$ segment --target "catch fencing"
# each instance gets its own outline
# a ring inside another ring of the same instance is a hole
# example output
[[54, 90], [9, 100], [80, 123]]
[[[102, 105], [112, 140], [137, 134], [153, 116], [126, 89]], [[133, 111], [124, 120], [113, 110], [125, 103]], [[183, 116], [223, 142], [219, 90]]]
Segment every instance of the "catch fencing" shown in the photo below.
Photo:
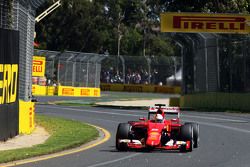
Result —
[[249, 35], [230, 35], [226, 34], [222, 35], [214, 34], [204, 34], [201, 33], [197, 34], [180, 34], [176, 35], [176, 39], [180, 42], [180, 47], [182, 50], [183, 74], [183, 93], [186, 94], [194, 93], [215, 92], [232, 92], [237, 93], [250, 92], [250, 48], [249, 50], [250, 39]]
[[47, 81], [47, 85], [73, 86], [74, 87], [93, 87], [97, 88], [100, 86], [100, 82], [101, 64], [102, 60], [106, 58], [106, 56], [92, 53], [71, 52], [69, 51], [63, 52], [59, 52], [43, 50], [35, 50], [34, 55], [37, 56], [46, 56], [46, 67], [45, 74]]
[[19, 74], [19, 98], [25, 101], [29, 101], [31, 98], [31, 92], [32, 84], [31, 80], [32, 76], [31, 72], [32, 70], [32, 60], [33, 52], [34, 44], [33, 46], [34, 41], [35, 21], [35, 12], [36, 8], [42, 4], [46, 0], [15, 0], [9, 1], [5, 0], [0, 2], [0, 28], [15, 30], [19, 31]]
[[250, 45], [250, 39], [249, 35], [231, 34], [176, 34], [176, 39], [179, 43], [179, 48], [181, 49], [182, 57], [183, 76], [182, 93], [183, 94], [180, 105], [183, 107], [192, 107], [196, 109], [229, 110], [249, 111], [250, 105], [248, 100], [250, 89], [250, 50], [248, 46]]
[[114, 83], [137, 84], [141, 84], [164, 85], [169, 85], [174, 84], [172, 79], [175, 79], [175, 85], [180, 84], [180, 80], [178, 80], [177, 75], [178, 71], [181, 71], [181, 59], [180, 54], [174, 57], [166, 56], [153, 56], [149, 57], [139, 56], [119, 56], [119, 58], [115, 55], [110, 55], [105, 58], [102, 63], [101, 82], [104, 83]]

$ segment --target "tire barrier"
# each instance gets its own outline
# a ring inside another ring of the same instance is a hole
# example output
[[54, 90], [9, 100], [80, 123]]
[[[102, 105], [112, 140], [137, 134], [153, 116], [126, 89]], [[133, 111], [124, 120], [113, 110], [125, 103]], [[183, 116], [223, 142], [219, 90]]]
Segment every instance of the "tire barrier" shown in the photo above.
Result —
[[18, 99], [18, 80], [19, 74], [18, 70], [19, 62], [19, 32], [17, 31], [2, 29], [0, 27], [0, 85], [0, 141], [4, 141], [18, 134]]

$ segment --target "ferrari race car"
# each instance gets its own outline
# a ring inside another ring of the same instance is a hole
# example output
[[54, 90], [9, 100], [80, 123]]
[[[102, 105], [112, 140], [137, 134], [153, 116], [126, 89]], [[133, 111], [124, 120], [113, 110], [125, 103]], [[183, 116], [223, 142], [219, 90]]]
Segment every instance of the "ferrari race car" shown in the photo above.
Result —
[[155, 104], [155, 106], [149, 108], [148, 119], [144, 118], [140, 118], [139, 121], [130, 121], [127, 123], [120, 123], [118, 126], [116, 136], [116, 149], [119, 151], [126, 151], [129, 149], [142, 149], [151, 150], [156, 149], [175, 150], [179, 150], [182, 152], [191, 152], [194, 148], [198, 148], [199, 144], [199, 126], [197, 123], [187, 122], [181, 125], [180, 118], [180, 107], [167, 107], [162, 104]]

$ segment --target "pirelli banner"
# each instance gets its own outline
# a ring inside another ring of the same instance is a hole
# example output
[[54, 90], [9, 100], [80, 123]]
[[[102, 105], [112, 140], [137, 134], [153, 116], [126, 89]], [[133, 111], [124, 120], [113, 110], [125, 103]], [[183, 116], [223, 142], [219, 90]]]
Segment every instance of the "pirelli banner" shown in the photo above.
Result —
[[2, 29], [0, 29], [0, 140], [5, 140], [18, 134], [18, 102], [19, 104], [18, 95], [18, 75], [19, 53], [19, 32], [17, 31]]
[[71, 96], [88, 97], [100, 97], [100, 88], [96, 88], [82, 87], [78, 87], [62, 86], [58, 86], [58, 96]]
[[46, 58], [41, 56], [33, 56], [33, 61], [32, 72], [32, 76], [36, 76], [39, 77], [37, 76], [41, 77], [45, 76], [45, 68]]
[[199, 33], [197, 32], [204, 33], [231, 33], [246, 34], [250, 32], [250, 15], [230, 14], [216, 14], [208, 13], [210, 14], [200, 13], [162, 13], [161, 16], [161, 32], [182, 32]]

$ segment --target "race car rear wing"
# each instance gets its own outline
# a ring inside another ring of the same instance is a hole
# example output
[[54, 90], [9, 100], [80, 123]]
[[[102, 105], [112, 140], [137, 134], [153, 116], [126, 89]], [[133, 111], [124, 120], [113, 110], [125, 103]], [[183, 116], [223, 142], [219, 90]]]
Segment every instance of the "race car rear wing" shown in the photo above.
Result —
[[174, 114], [179, 115], [180, 113], [180, 107], [166, 107], [165, 105], [159, 104], [155, 104], [155, 106], [150, 106], [149, 108], [149, 112], [151, 113], [155, 113], [159, 110], [157, 109], [161, 109], [165, 114]]

